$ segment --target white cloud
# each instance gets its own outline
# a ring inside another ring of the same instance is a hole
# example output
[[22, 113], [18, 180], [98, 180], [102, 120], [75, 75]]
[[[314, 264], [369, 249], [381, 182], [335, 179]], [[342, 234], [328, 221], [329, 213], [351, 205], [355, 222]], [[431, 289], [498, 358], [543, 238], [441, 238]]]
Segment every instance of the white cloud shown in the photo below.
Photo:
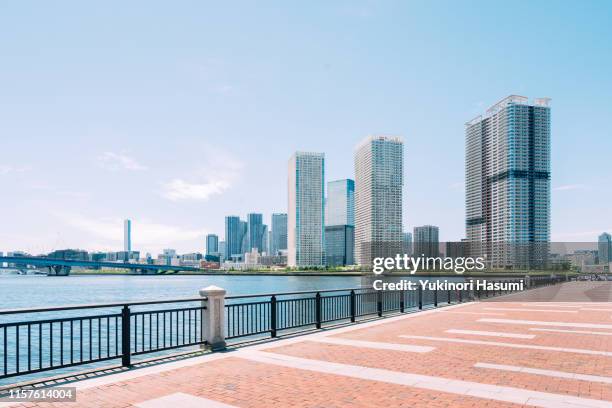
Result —
[[563, 185], [557, 186], [552, 189], [555, 191], [560, 191], [577, 190], [581, 190], [588, 189], [588, 186], [583, 184], [566, 184], [568, 185]]
[[162, 197], [172, 201], [196, 200], [201, 201], [206, 201], [214, 196], [222, 194], [231, 188], [236, 181], [240, 178], [242, 172], [243, 164], [235, 159], [234, 157], [221, 151], [209, 148], [204, 156], [202, 160], [204, 164], [190, 171], [191, 177], [176, 177], [167, 182], [163, 183], [161, 193]]
[[124, 153], [106, 152], [98, 157], [98, 162], [100, 166], [108, 170], [115, 171], [119, 170], [140, 171], [147, 170], [147, 167], [141, 164], [133, 158]]
[[9, 174], [18, 173], [22, 173], [30, 170], [30, 168], [26, 166], [20, 166], [6, 165], [0, 164], [0, 176], [9, 175]]
[[221, 194], [231, 187], [227, 181], [221, 180], [216, 180], [199, 184], [197, 183], [191, 183], [181, 179], [175, 179], [163, 185], [162, 196], [172, 201], [189, 200], [198, 200], [205, 201], [211, 198], [212, 196]]
[[[186, 244], [190, 241], [202, 240], [208, 231], [204, 228], [193, 228], [185, 229], [175, 225], [160, 224], [146, 219], [132, 218], [132, 242], [135, 250], [159, 250], [163, 248]], [[83, 248], [90, 250], [116, 250], [123, 247], [123, 219], [118, 217], [97, 218], [89, 217], [76, 213], [57, 212], [53, 214], [69, 226], [70, 226], [90, 236], [88, 241], [83, 243]]]

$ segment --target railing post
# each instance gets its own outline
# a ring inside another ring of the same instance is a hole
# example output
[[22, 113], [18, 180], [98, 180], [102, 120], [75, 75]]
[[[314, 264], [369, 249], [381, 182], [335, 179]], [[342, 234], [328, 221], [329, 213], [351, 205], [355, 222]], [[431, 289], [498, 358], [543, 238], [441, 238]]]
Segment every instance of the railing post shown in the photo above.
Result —
[[418, 304], [419, 310], [422, 310], [423, 306], [423, 295], [422, 288], [419, 284], [418, 291]]
[[213, 351], [225, 349], [226, 345], [225, 338], [225, 299], [226, 291], [222, 288], [215, 286], [210, 286], [199, 290], [200, 297], [206, 298], [201, 302], [205, 308], [204, 313], [204, 317], [201, 322], [202, 326], [202, 337]]
[[316, 303], [316, 327], [317, 329], [321, 329], [322, 312], [321, 307], [321, 296], [319, 292], [317, 292], [315, 297]]
[[434, 307], [437, 307], [438, 306], [438, 302], [437, 289], [435, 289], [434, 292]]
[[459, 290], [458, 292], [459, 300], [458, 298], [460, 304], [461, 302], [462, 304], [462, 290]]
[[121, 315], [122, 321], [122, 333], [121, 337], [122, 351], [122, 366], [127, 367], [131, 366], [131, 346], [130, 341], [131, 337], [130, 333], [131, 325], [130, 310], [128, 305], [124, 305], [122, 309]]
[[402, 290], [403, 291], [399, 291], [400, 299], [400, 312], [403, 313], [404, 313], [405, 306], [404, 301], [404, 297], [406, 292]]
[[351, 322], [353, 322], [354, 324], [356, 317], [356, 295], [354, 290], [351, 290], [350, 295], [350, 306]]
[[447, 300], [448, 304], [451, 304], [451, 290], [448, 290], [448, 298]]
[[270, 309], [270, 321], [271, 337], [274, 337], [273, 338], [277, 336], [277, 300], [275, 295], [274, 294], [271, 298]]

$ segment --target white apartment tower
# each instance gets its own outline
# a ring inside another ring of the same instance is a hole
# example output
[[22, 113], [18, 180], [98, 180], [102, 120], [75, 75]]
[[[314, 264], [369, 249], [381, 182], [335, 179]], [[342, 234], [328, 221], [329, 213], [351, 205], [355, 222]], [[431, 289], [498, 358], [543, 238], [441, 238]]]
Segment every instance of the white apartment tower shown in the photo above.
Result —
[[369, 136], [356, 146], [355, 153], [355, 260], [359, 265], [370, 265], [374, 257], [385, 257], [394, 256], [402, 251], [403, 232], [402, 227], [403, 154], [403, 142], [401, 138], [389, 136]]
[[325, 265], [324, 216], [324, 153], [297, 152], [289, 159], [288, 196], [287, 239], [288, 249], [288, 266], [321, 266]]
[[546, 261], [550, 236], [550, 115], [549, 98], [539, 98], [530, 103], [527, 97], [511, 95], [489, 108], [486, 113], [466, 123], [466, 235], [472, 256], [486, 254], [488, 266], [495, 268], [528, 268]]

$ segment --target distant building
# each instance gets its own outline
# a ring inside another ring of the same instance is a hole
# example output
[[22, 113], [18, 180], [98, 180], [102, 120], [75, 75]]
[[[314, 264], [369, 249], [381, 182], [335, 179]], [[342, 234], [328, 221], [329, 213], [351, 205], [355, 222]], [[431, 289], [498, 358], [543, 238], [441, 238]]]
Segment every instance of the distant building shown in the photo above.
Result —
[[89, 261], [90, 257], [88, 252], [84, 250], [74, 249], [64, 249], [60, 250], [56, 250], [52, 252], [47, 255], [48, 258], [67, 260], [84, 261]]
[[469, 242], [464, 239], [458, 242], [445, 242], [445, 256], [452, 258], [463, 258], [469, 256]]
[[258, 251], [261, 253], [265, 252], [266, 254], [270, 254], [268, 235], [268, 226], [264, 224], [263, 226], [262, 224], [262, 248]]
[[242, 246], [243, 236], [241, 220], [238, 216], [225, 216], [225, 252], [224, 256], [226, 260], [231, 260], [233, 256], [240, 256], [242, 253]]
[[465, 163], [466, 181], [465, 195], [466, 205], [466, 237], [470, 244], [470, 257], [486, 255], [489, 267], [505, 269], [538, 267], [547, 262], [550, 237], [550, 144], [551, 128], [549, 98], [539, 98], [530, 103], [527, 97], [511, 95], [489, 108], [485, 113], [466, 123], [466, 159]]
[[224, 241], [220, 241], [219, 244], [219, 257], [220, 263], [223, 263], [225, 261], [226, 257], [226, 242]]
[[129, 253], [132, 249], [131, 240], [131, 220], [125, 218], [124, 223], [124, 251]]
[[612, 235], [605, 232], [598, 237], [598, 258], [599, 264], [609, 265], [612, 260]]
[[180, 256], [180, 262], [181, 266], [186, 266], [190, 267], [199, 268], [201, 265], [201, 261], [203, 257], [201, 253], [187, 253], [189, 254], [184, 254]]
[[214, 234], [208, 234], [206, 237], [206, 254], [209, 255], [218, 255], [219, 251], [219, 239], [218, 235]]
[[239, 254], [234, 254], [233, 257], [237, 260], [244, 260], [244, 254], [249, 251], [249, 245], [248, 226], [248, 222], [240, 220], [240, 224], [241, 244], [241, 249]]
[[403, 173], [403, 141], [400, 137], [378, 136], [371, 136], [359, 143], [355, 150], [355, 261], [361, 265], [371, 265], [372, 259], [378, 257], [393, 257], [402, 251], [402, 207]]
[[288, 265], [293, 267], [298, 266], [323, 266], [325, 262], [324, 213], [324, 153], [318, 153], [297, 152], [289, 159], [288, 208]]
[[411, 232], [404, 232], [403, 234], [402, 249], [402, 253], [411, 256], [413, 252], [413, 236]]
[[271, 245], [271, 254], [276, 255], [282, 250], [287, 250], [287, 213], [273, 213], [272, 215], [271, 230], [272, 234]]
[[249, 252], [256, 248], [260, 254], [263, 250], [263, 215], [258, 213], [248, 213], [247, 216], [247, 231], [246, 252]]
[[426, 226], [415, 227], [413, 231], [414, 245], [414, 256], [436, 257], [440, 256], [439, 249], [439, 228], [431, 225], [424, 225]]
[[354, 201], [354, 181], [349, 179], [343, 179], [329, 182], [327, 191], [325, 224], [326, 262], [327, 266], [335, 266], [352, 265], [355, 263], [354, 258], [354, 227], [355, 217], [354, 210], [355, 206]]

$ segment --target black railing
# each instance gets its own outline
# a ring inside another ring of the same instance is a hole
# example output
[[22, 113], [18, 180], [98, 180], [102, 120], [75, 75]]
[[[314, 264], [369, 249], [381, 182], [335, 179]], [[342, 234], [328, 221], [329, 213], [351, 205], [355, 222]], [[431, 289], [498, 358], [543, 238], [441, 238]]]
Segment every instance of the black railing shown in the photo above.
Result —
[[[131, 356], [160, 352], [178, 348], [205, 344], [202, 334], [202, 315], [205, 308], [202, 304], [202, 298], [117, 304], [87, 305], [0, 311], [0, 317], [9, 321], [0, 323], [0, 379], [96, 363], [109, 360], [120, 359], [123, 366], [131, 366]], [[166, 304], [168, 308], [153, 310], [132, 310], [143, 306]], [[177, 307], [176, 303], [198, 302], [198, 307]]]
[[[10, 310], [0, 310], [0, 380], [10, 377], [24, 376], [41, 372], [97, 363], [117, 359], [124, 366], [131, 366], [133, 357], [147, 354], [155, 356], [174, 349], [204, 345], [207, 340], [202, 332], [206, 298], [195, 298], [142, 302], [86, 305]], [[269, 336], [276, 337], [282, 332], [318, 329], [329, 325], [379, 317], [387, 314], [413, 312], [424, 309], [507, 294], [511, 290], [439, 290], [419, 287], [418, 290], [396, 291], [378, 291], [362, 288], [235, 296], [225, 297], [225, 338], [229, 340]], [[562, 282], [565, 278], [542, 276], [530, 278], [530, 287], [538, 287]], [[505, 278], [504, 282], [521, 282]], [[150, 305], [166, 305], [151, 309]]]

